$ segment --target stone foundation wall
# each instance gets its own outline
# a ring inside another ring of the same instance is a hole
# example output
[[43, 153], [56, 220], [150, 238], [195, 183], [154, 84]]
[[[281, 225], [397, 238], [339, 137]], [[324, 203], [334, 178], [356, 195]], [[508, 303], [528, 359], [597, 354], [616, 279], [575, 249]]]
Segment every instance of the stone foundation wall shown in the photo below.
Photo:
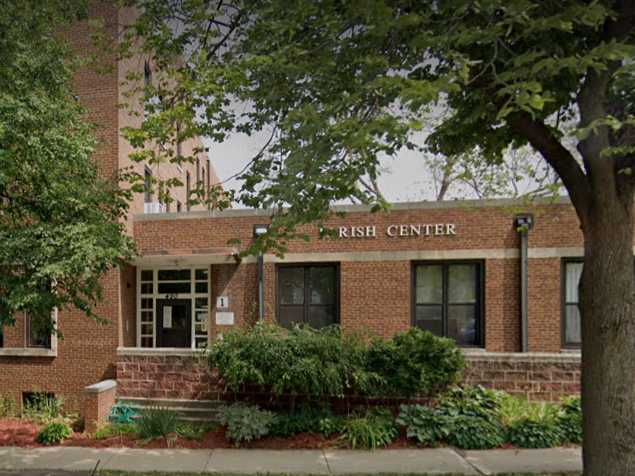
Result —
[[466, 355], [467, 365], [464, 381], [472, 385], [481, 385], [503, 391], [535, 401], [557, 401], [563, 396], [580, 394], [581, 360], [579, 354], [505, 353], [484, 353], [471, 353]]
[[[117, 372], [118, 396], [123, 397], [207, 400], [222, 400], [231, 397], [223, 393], [222, 383], [214, 372], [209, 370], [205, 356], [199, 352], [159, 350], [126, 349], [118, 351]], [[482, 351], [466, 353], [467, 365], [464, 382], [473, 385], [479, 385], [500, 390], [535, 401], [558, 401], [561, 397], [580, 393], [580, 354], [545, 354], [491, 353]], [[258, 401], [267, 396], [254, 392], [243, 396]], [[388, 404], [388, 400], [377, 401]]]
[[219, 400], [221, 391], [217, 376], [209, 370], [206, 357], [202, 353], [184, 350], [174, 351], [163, 350], [159, 351], [136, 349], [123, 352], [118, 351], [117, 368], [118, 396], [159, 399]]

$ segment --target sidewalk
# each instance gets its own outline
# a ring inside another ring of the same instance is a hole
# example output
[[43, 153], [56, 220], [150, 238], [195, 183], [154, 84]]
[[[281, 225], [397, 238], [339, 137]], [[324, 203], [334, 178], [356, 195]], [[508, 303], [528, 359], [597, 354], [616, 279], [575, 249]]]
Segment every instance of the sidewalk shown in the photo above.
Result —
[[581, 449], [564, 448], [540, 450], [499, 450], [459, 452], [450, 448], [403, 450], [378, 450], [373, 452], [342, 450], [248, 450], [235, 449], [197, 450], [96, 449], [69, 447], [60, 447], [29, 449], [8, 447], [0, 447], [0, 470], [22, 471], [43, 469], [48, 470], [91, 471], [99, 461], [99, 469], [139, 472], [198, 472], [247, 474], [266, 473], [281, 473], [326, 475], [395, 473], [410, 474], [439, 474], [490, 475], [502, 473], [529, 473], [581, 471]]

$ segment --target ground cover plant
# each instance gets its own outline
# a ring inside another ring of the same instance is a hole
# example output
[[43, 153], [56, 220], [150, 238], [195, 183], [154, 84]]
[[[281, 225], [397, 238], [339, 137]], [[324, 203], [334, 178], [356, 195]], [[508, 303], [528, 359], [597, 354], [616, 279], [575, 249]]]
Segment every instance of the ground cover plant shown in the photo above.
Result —
[[65, 423], [61, 422], [53, 422], [45, 426], [37, 435], [37, 442], [46, 445], [55, 445], [60, 443], [70, 436], [72, 433], [71, 427]]
[[228, 439], [238, 446], [242, 443], [249, 442], [260, 438], [268, 434], [275, 420], [275, 415], [273, 412], [262, 410], [257, 406], [253, 405], [245, 405], [239, 403], [223, 408], [220, 413], [220, 422], [227, 427], [226, 435]]

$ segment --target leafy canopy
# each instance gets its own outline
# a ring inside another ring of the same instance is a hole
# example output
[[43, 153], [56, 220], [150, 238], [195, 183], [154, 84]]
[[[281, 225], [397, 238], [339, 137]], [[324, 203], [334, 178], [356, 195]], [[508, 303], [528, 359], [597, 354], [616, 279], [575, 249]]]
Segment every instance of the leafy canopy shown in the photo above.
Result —
[[[334, 200], [352, 199], [383, 208], [388, 206], [372, 185], [378, 176], [378, 158], [412, 146], [412, 134], [421, 128], [430, 114], [445, 106], [449, 109], [427, 140], [429, 151], [455, 157], [476, 151], [486, 164], [500, 165], [504, 151], [531, 143], [560, 175], [579, 212], [589, 201], [591, 169], [603, 158], [628, 159], [614, 170], [612, 181], [624, 180], [619, 171], [629, 171], [633, 150], [633, 70], [635, 9], [630, 2], [603, 0], [482, 0], [413, 1], [405, 0], [239, 0], [222, 2], [129, 0], [143, 12], [128, 32], [128, 38], [143, 37], [146, 50], [168, 79], [158, 86], [160, 103], [139, 129], [127, 131], [140, 145], [143, 140], [165, 141], [177, 121], [181, 131], [191, 131], [222, 141], [229, 133], [271, 130], [270, 139], [240, 176], [245, 182], [234, 198], [246, 206], [276, 208], [272, 230], [254, 246], [284, 250], [286, 240], [293, 236], [298, 225], [325, 219]], [[564, 120], [578, 122], [579, 154], [562, 144], [559, 124]], [[185, 59], [175, 67], [168, 67], [176, 57]], [[175, 115], [179, 110], [179, 121], [161, 120]]]
[[85, 17], [86, 5], [82, 2], [47, 1], [2, 2], [0, 13], [0, 195], [0, 325], [13, 324], [17, 312], [26, 311], [32, 318], [33, 325], [43, 331], [51, 329], [51, 309], [74, 306], [95, 318], [93, 307], [101, 295], [100, 277], [120, 260], [130, 257], [133, 249], [131, 241], [126, 237], [120, 220], [127, 208], [127, 194], [118, 188], [117, 177], [104, 178], [91, 158], [97, 144], [81, 107], [71, 91], [72, 75], [79, 63], [59, 33], [71, 23]]

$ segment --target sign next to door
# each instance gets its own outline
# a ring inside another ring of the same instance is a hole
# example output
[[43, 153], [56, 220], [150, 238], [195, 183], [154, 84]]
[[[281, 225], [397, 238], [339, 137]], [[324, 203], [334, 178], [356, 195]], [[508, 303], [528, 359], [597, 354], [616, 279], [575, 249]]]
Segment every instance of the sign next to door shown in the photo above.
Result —
[[[382, 232], [390, 238], [407, 237], [451, 236], [456, 235], [456, 225], [451, 223], [439, 223], [435, 224], [395, 224], [387, 226]], [[338, 228], [338, 237], [341, 239], [358, 238], [376, 238], [378, 231], [376, 225], [370, 226], [343, 226]]]

